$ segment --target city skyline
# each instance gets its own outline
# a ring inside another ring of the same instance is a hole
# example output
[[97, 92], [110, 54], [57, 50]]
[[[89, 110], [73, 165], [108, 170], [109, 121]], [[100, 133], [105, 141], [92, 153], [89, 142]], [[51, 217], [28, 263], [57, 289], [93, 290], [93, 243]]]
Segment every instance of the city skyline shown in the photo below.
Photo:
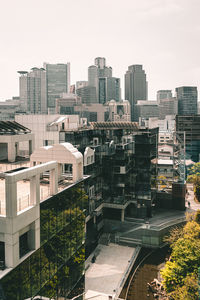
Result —
[[199, 41], [200, 23], [198, 16], [199, 0], [169, 0], [133, 1], [127, 0], [125, 4], [120, 0], [101, 1], [101, 5], [95, 0], [58, 1], [29, 1], [21, 0], [17, 2], [8, 1], [2, 5], [1, 30], [1, 51], [0, 66], [1, 90], [0, 101], [19, 95], [19, 87], [17, 71], [22, 70], [28, 70], [33, 67], [41, 67], [43, 62], [56, 63], [71, 63], [71, 83], [87, 79], [87, 69], [93, 62], [94, 58], [99, 56], [107, 59], [108, 65], [112, 66], [115, 76], [121, 78], [122, 98], [124, 98], [124, 75], [129, 65], [142, 64], [147, 75], [149, 100], [156, 99], [156, 91], [164, 89], [171, 89], [174, 95], [175, 87], [186, 86], [195, 86], [199, 88], [200, 76]]

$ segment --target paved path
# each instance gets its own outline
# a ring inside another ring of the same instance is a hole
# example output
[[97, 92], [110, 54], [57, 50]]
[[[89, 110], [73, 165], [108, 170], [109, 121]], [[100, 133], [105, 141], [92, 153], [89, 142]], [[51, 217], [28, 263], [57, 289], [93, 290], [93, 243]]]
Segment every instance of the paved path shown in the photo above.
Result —
[[[195, 202], [194, 197], [193, 185], [191, 184], [187, 184], [188, 195], [187, 193], [186, 198], [186, 206], [188, 209], [188, 211], [196, 210], [200, 209], [200, 203]], [[190, 202], [190, 206], [189, 204]]]

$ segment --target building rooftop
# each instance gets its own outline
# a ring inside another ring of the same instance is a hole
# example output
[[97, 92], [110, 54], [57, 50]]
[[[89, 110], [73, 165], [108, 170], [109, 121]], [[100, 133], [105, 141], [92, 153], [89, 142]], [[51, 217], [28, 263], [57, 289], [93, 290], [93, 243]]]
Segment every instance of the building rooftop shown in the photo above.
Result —
[[99, 245], [94, 252], [99, 254], [96, 256], [96, 261], [93, 263], [91, 263], [91, 255], [86, 262], [86, 266], [85, 283], [86, 299], [90, 298], [92, 294], [96, 297], [98, 294], [101, 298], [102, 295], [118, 295], [122, 286], [122, 281], [124, 284], [124, 280], [128, 270], [137, 253], [136, 248], [128, 247], [110, 243], [108, 246], [104, 245]]
[[0, 121], [0, 135], [9, 135], [20, 134], [31, 133], [31, 131], [27, 128], [20, 124], [14, 121]]
[[91, 125], [93, 129], [130, 129], [139, 130], [140, 127], [139, 126], [137, 122], [90, 122], [90, 126]]

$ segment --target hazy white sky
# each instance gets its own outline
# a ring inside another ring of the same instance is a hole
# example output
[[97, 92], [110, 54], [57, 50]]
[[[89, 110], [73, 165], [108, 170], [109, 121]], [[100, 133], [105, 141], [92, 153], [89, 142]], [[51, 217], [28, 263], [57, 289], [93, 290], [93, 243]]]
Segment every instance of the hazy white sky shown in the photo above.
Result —
[[174, 90], [176, 86], [189, 85], [200, 86], [200, 0], [9, 0], [5, 1], [1, 0], [0, 13], [0, 100], [8, 99], [19, 94], [17, 70], [29, 70], [33, 67], [42, 67], [43, 62], [56, 63], [71, 62], [71, 83], [81, 80], [87, 80], [87, 67], [92, 64], [95, 57], [100, 56], [106, 57], [108, 65], [113, 67], [113, 76], [120, 77], [122, 82], [122, 88], [124, 84], [124, 74], [130, 64], [143, 64], [149, 84], [149, 99], [155, 99], [157, 89], [170, 89]]

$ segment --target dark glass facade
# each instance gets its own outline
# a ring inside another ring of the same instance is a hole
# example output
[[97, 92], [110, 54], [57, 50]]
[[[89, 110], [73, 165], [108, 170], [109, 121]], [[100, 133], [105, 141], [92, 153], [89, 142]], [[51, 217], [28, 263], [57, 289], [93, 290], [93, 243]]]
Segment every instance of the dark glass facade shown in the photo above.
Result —
[[1, 300], [17, 300], [32, 299], [37, 296], [37, 299], [41, 299], [42, 296], [51, 299], [65, 299], [82, 293], [84, 289], [84, 272], [85, 250], [84, 242], [85, 240], [85, 208], [87, 205], [88, 199], [84, 191], [83, 183], [79, 183], [62, 191], [41, 203], [40, 208], [40, 223], [41, 243], [40, 248], [31, 255], [20, 264], [1, 279], [0, 284], [2, 292]]
[[60, 94], [70, 92], [68, 91], [68, 87], [69, 77], [68, 79], [69, 73], [69, 69], [68, 71], [69, 65], [67, 64], [46, 64], [46, 68], [47, 88], [47, 106], [50, 107], [55, 107], [55, 99], [60, 98]]

